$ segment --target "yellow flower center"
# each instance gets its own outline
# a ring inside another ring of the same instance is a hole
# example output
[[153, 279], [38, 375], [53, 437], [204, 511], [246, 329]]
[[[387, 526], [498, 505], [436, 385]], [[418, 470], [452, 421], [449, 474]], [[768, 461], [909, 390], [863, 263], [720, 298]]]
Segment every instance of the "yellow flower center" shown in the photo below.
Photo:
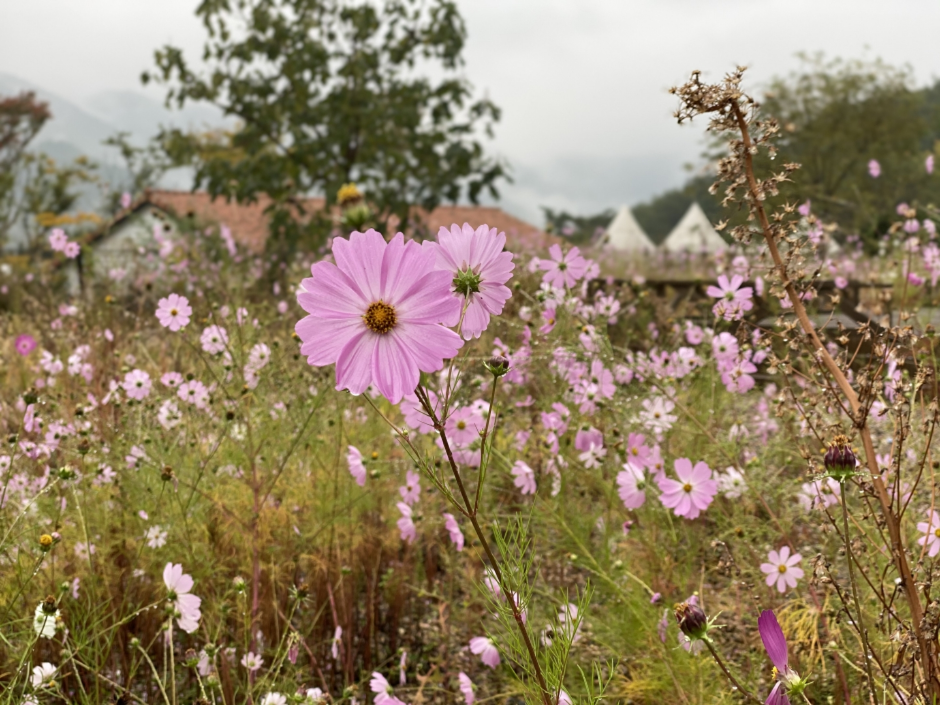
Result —
[[935, 536], [940, 537], [940, 527], [936, 528], [934, 531]]
[[691, 484], [687, 483], [683, 485], [683, 491], [688, 492], [686, 493], [691, 492], [693, 488]]
[[459, 430], [464, 430], [466, 427], [466, 422], [461, 420], [462, 421], [458, 421], [456, 425]]
[[778, 567], [778, 571], [781, 573], [786, 573], [788, 568], [785, 564], [780, 564]]
[[397, 324], [397, 315], [394, 307], [380, 300], [370, 304], [362, 318], [367, 327], [374, 332], [381, 334], [385, 334], [392, 330]]

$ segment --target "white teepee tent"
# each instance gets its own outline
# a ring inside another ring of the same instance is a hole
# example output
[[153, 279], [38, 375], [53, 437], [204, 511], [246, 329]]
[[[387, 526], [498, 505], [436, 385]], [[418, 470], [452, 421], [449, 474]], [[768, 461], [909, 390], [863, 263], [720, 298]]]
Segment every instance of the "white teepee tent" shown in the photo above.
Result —
[[728, 245], [716, 231], [697, 202], [693, 202], [683, 217], [663, 242], [661, 247], [669, 252], [715, 253], [727, 249]]
[[622, 206], [607, 228], [608, 244], [612, 250], [637, 253], [642, 252], [650, 253], [655, 250], [655, 246], [637, 222], [628, 206]]

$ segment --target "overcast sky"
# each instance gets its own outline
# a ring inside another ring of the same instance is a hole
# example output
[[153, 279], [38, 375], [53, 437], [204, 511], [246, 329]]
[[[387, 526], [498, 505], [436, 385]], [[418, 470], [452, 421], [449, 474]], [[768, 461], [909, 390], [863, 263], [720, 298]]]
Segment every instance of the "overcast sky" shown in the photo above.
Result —
[[[585, 213], [640, 201], [683, 181], [683, 164], [698, 161], [702, 125], [678, 128], [670, 116], [676, 102], [665, 91], [697, 68], [714, 77], [742, 62], [751, 67], [752, 86], [796, 67], [795, 53], [825, 51], [829, 56], [882, 58], [893, 64], [911, 64], [919, 84], [940, 76], [940, 2], [934, 0], [523, 0], [462, 0], [459, 4], [468, 25], [465, 75], [504, 110], [492, 149], [512, 165], [517, 183], [504, 189], [503, 207], [538, 223], [540, 204]], [[196, 0], [0, 0], [0, 72], [12, 73], [82, 105], [102, 90], [140, 90], [139, 74], [152, 66], [153, 48], [171, 42], [193, 58], [200, 52], [205, 33], [193, 14]], [[162, 97], [157, 88], [147, 94]]]

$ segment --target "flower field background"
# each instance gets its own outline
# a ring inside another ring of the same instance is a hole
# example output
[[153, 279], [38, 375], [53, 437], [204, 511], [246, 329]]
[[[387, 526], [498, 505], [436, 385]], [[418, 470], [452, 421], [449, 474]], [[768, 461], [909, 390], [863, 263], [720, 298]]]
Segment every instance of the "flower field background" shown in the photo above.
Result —
[[[215, 227], [154, 244], [129, 290], [109, 280], [87, 282], [83, 297], [70, 302], [57, 287], [59, 258], [4, 274], [0, 423], [0, 703], [291, 703], [615, 702], [634, 703], [833, 702], [928, 702], [937, 689], [938, 607], [931, 594], [940, 530], [936, 493], [936, 319], [940, 257], [931, 207], [900, 204], [877, 257], [855, 238], [834, 249], [810, 203], [785, 205], [770, 219], [760, 205], [777, 182], [755, 180], [744, 130], [720, 173], [755, 217], [734, 227], [736, 245], [719, 257], [663, 255], [626, 261], [604, 252], [554, 244], [549, 252], [514, 251], [497, 230], [457, 225], [422, 243], [392, 233], [336, 232], [327, 250], [290, 261], [230, 249]], [[720, 85], [679, 88], [685, 110], [707, 113], [724, 104], [713, 130], [737, 109], [762, 150], [774, 132], [735, 92], [739, 75]], [[837, 300], [859, 282], [874, 292], [858, 307], [871, 322], [844, 321]], [[55, 230], [48, 245], [64, 261], [76, 244]]]

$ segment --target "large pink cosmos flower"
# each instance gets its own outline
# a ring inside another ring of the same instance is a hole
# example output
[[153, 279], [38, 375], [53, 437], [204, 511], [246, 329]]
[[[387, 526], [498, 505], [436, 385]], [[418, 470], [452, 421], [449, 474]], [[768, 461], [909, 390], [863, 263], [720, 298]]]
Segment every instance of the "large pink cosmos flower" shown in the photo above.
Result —
[[657, 481], [662, 492], [660, 499], [665, 508], [673, 508], [675, 515], [690, 519], [694, 519], [710, 505], [718, 490], [718, 484], [712, 477], [712, 472], [708, 465], [701, 461], [692, 466], [690, 459], [680, 458], [673, 461], [678, 481], [663, 476]]
[[174, 332], [178, 331], [189, 323], [192, 313], [192, 309], [187, 298], [171, 292], [167, 297], [159, 299], [158, 306], [155, 314], [162, 326], [168, 328]]
[[190, 575], [184, 574], [181, 564], [167, 563], [163, 572], [163, 579], [169, 593], [168, 598], [174, 605], [177, 621], [181, 629], [192, 634], [198, 627], [198, 623], [201, 617], [201, 598], [190, 593], [194, 583]]
[[453, 357], [462, 345], [460, 336], [440, 324], [454, 319], [454, 312], [460, 309], [460, 302], [451, 295], [452, 274], [434, 268], [435, 252], [429, 247], [423, 248], [413, 241], [406, 242], [400, 232], [388, 244], [377, 231], [371, 229], [365, 233], [353, 232], [348, 239], [334, 238], [332, 252], [337, 264], [321, 261], [311, 265], [311, 278], [304, 279], [297, 297], [300, 305], [309, 315], [297, 323], [295, 329], [302, 342], [301, 350], [310, 365], [321, 366], [336, 363], [336, 389], [360, 394], [373, 384], [391, 403], [397, 403], [418, 386], [420, 372], [434, 372], [443, 369], [444, 360]]
[[[506, 241], [505, 233], [497, 233], [497, 229], [482, 225], [474, 231], [468, 223], [464, 223], [462, 229], [455, 223], [449, 229], [440, 227], [437, 244], [429, 243], [436, 252], [438, 268], [449, 272], [452, 277], [452, 290], [462, 307], [464, 300], [468, 302], [460, 332], [465, 339], [478, 338], [487, 327], [491, 315], [500, 315], [506, 302], [511, 296], [511, 290], [504, 285], [511, 277], [514, 266], [512, 253], [503, 251]], [[456, 325], [459, 320], [459, 312], [456, 319], [448, 321], [448, 325]]]
[[563, 258], [561, 247], [557, 244], [553, 244], [549, 250], [550, 259], [539, 260], [539, 269], [544, 270], [543, 281], [556, 288], [571, 288], [586, 273], [588, 265], [581, 253], [578, 247], [572, 247]]
[[804, 577], [804, 571], [796, 566], [801, 560], [801, 555], [797, 553], [791, 556], [789, 546], [783, 546], [779, 552], [772, 550], [768, 552], [768, 563], [760, 564], [761, 571], [766, 574], [766, 582], [769, 587], [775, 584], [780, 594], [786, 592], [787, 588], [794, 588], [800, 578]]

